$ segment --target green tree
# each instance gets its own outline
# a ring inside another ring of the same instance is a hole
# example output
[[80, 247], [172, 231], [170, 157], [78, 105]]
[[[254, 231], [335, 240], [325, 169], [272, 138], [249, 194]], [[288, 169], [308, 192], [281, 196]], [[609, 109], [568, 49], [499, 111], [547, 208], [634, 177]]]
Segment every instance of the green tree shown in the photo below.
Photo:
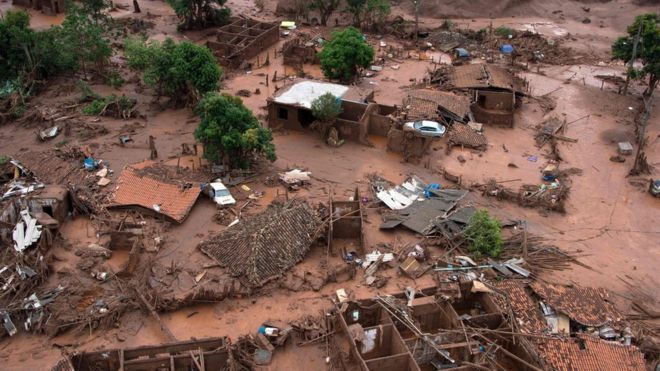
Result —
[[369, 66], [372, 61], [374, 54], [373, 50], [370, 45], [366, 42], [362, 34], [355, 27], [347, 27], [343, 31], [333, 32], [331, 40], [326, 43], [319, 55], [322, 71], [327, 78], [334, 79], [338, 79], [342, 81], [351, 81], [358, 73], [360, 68], [365, 68]]
[[228, 23], [230, 15], [230, 9], [225, 7], [226, 0], [167, 0], [168, 3], [174, 10], [181, 23], [177, 26], [179, 30], [201, 29], [216, 26], [221, 26]]
[[501, 253], [503, 249], [503, 242], [501, 234], [501, 226], [497, 219], [490, 216], [487, 210], [483, 209], [477, 211], [471, 218], [467, 229], [465, 230], [464, 235], [469, 240], [469, 245], [468, 250], [478, 256], [485, 254], [494, 257], [498, 257]]
[[367, 0], [346, 0], [348, 12], [352, 14], [353, 18], [353, 26], [359, 28], [361, 27], [363, 15], [365, 11]]
[[144, 82], [155, 89], [158, 97], [167, 96], [175, 106], [181, 106], [187, 104], [194, 104], [207, 93], [217, 91], [219, 86], [219, 81], [222, 75], [222, 70], [218, 65], [216, 59], [207, 47], [198, 45], [188, 41], [184, 41], [177, 44], [169, 38], [162, 43], [156, 42], [146, 43], [144, 39], [136, 38], [125, 39], [125, 53], [130, 67], [144, 71]]
[[233, 166], [246, 167], [251, 159], [259, 154], [271, 161], [276, 160], [275, 148], [272, 142], [272, 135], [270, 130], [262, 127], [257, 119], [249, 109], [244, 106], [240, 98], [228, 94], [214, 93], [207, 94], [199, 103], [195, 112], [200, 116], [201, 122], [194, 134], [195, 138], [204, 144], [204, 156], [210, 161], [216, 163], [221, 162], [226, 165]]
[[328, 92], [318, 97], [312, 101], [311, 108], [313, 115], [318, 119], [325, 122], [329, 122], [334, 121], [337, 117], [342, 111], [341, 102], [338, 98], [331, 93]]
[[320, 16], [320, 22], [322, 26], [326, 26], [329, 18], [339, 5], [341, 0], [312, 0], [309, 4], [310, 8], [318, 11]]
[[85, 8], [69, 2], [67, 10], [67, 14], [61, 26], [58, 30], [65, 52], [75, 57], [85, 76], [87, 76], [88, 69], [93, 66], [99, 72], [103, 71], [112, 52], [111, 46], [104, 35], [106, 30], [105, 25], [99, 22], [99, 16], [94, 7]]
[[366, 13], [365, 20], [368, 26], [369, 27], [374, 30], [380, 30], [383, 25], [387, 19], [391, 12], [391, 6], [389, 0], [367, 0], [366, 7]]
[[[627, 29], [628, 34], [617, 39], [612, 46], [612, 52], [613, 58], [622, 60], [630, 65], [627, 73], [628, 79], [641, 79], [647, 76], [649, 77], [648, 86], [644, 94], [650, 96], [656, 87], [660, 76], [660, 17], [656, 12], [636, 16], [635, 20]], [[643, 65], [641, 69], [632, 67], [633, 58], [641, 60]], [[634, 51], [637, 38], [637, 47]]]

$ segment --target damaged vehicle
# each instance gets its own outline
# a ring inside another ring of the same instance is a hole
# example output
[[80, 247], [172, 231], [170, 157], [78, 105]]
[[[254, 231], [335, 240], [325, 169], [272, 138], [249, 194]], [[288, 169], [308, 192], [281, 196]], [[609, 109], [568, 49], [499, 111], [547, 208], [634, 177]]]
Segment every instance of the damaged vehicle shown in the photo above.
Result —
[[651, 179], [650, 182], [649, 188], [649, 192], [655, 197], [656, 197], [660, 198], [660, 179], [656, 179], [656, 180]]
[[426, 137], [443, 137], [446, 131], [446, 127], [438, 122], [426, 120], [419, 120], [421, 121], [408, 122], [403, 125], [403, 131], [414, 133], [416, 135]]
[[229, 206], [233, 205], [237, 202], [233, 197], [228, 189], [222, 182], [220, 179], [217, 179], [212, 182], [208, 184], [203, 184], [202, 187], [203, 192], [213, 199], [215, 203], [221, 206]]

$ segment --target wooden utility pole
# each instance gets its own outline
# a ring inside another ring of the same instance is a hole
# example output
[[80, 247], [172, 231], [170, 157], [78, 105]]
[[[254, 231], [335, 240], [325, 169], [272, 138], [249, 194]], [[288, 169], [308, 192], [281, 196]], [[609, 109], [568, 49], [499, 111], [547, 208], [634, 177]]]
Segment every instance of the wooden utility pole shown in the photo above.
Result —
[[418, 41], [419, 25], [419, 7], [421, 3], [421, 0], [413, 0], [413, 1], [415, 8], [415, 32], [414, 39], [416, 48], [417, 47], [419, 47]]

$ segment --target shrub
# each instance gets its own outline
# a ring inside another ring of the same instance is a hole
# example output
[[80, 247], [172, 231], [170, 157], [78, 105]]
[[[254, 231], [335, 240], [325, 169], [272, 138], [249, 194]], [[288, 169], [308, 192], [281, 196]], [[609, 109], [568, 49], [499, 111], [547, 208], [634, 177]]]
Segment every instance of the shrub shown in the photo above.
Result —
[[503, 249], [503, 242], [501, 234], [501, 226], [497, 219], [490, 216], [487, 210], [483, 209], [475, 213], [470, 220], [468, 227], [464, 233], [469, 242], [469, 251], [475, 254], [478, 258], [483, 254], [493, 257], [498, 257], [501, 253]]
[[331, 93], [328, 92], [320, 96], [312, 101], [311, 107], [313, 115], [318, 119], [325, 122], [332, 121], [342, 112], [341, 101]]
[[515, 30], [512, 29], [507, 27], [502, 26], [495, 28], [494, 32], [496, 35], [501, 36], [515, 35]]

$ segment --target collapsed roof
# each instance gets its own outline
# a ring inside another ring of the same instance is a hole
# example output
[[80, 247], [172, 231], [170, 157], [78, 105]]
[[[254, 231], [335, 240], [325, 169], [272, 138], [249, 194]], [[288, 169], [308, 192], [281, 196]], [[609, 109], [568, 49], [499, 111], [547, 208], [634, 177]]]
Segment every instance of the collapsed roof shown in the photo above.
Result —
[[258, 287], [279, 276], [298, 262], [305, 256], [314, 241], [319, 230], [320, 221], [315, 213], [307, 203], [301, 202], [282, 205], [272, 204], [263, 212], [242, 220], [238, 223], [199, 245], [200, 250], [223, 266], [228, 268], [231, 275], [238, 278], [245, 284], [253, 288]]
[[409, 119], [433, 119], [439, 116], [440, 113], [455, 121], [463, 122], [470, 112], [470, 99], [466, 96], [454, 94], [449, 92], [420, 89], [409, 92], [404, 102], [404, 108], [406, 109]]
[[447, 88], [462, 89], [489, 89], [504, 90], [517, 93], [522, 94], [524, 90], [521, 81], [510, 72], [503, 68], [487, 64], [468, 64], [460, 66], [442, 68], [435, 71], [431, 81], [435, 82], [439, 82]]
[[145, 171], [155, 163], [149, 161], [127, 166], [122, 172], [117, 182], [117, 186], [114, 192], [112, 202], [108, 207], [128, 207], [137, 206], [152, 210], [169, 218], [179, 223], [183, 222], [195, 203], [200, 193], [200, 188], [198, 184], [189, 183], [157, 178]]

